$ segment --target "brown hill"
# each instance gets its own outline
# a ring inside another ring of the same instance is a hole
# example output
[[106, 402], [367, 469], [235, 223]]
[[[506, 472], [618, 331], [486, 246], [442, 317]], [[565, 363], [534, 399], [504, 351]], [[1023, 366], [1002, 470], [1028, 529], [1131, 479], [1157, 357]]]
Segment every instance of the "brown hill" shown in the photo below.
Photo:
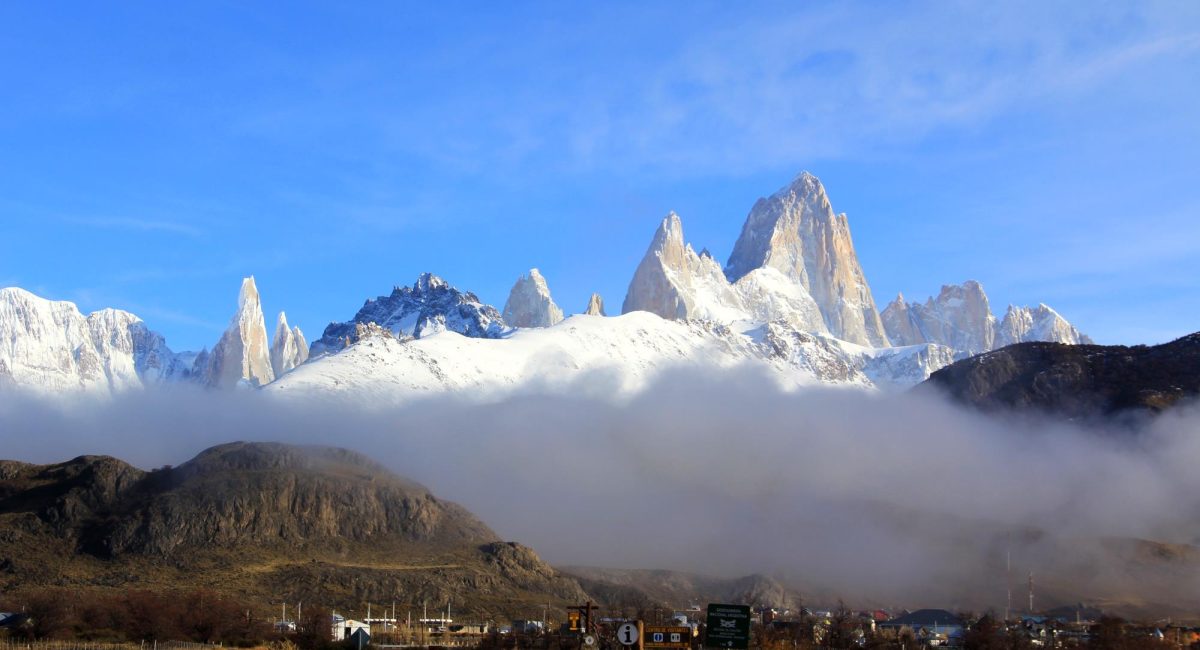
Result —
[[723, 578], [670, 570], [618, 569], [576, 566], [562, 567], [563, 572], [577, 579], [587, 592], [603, 605], [616, 608], [647, 609], [657, 607], [682, 609], [691, 606], [703, 606], [709, 602], [742, 603], [758, 606], [793, 608], [799, 605], [798, 594], [789, 590], [774, 579], [758, 574], [737, 578]]
[[355, 610], [367, 602], [440, 605], [452, 599], [456, 609], [487, 617], [530, 612], [548, 601], [579, 602], [587, 597], [576, 582], [543, 563], [529, 548], [499, 541], [491, 530], [462, 507], [435, 497], [426, 488], [393, 474], [361, 455], [340, 449], [235, 442], [208, 449], [181, 466], [146, 472], [112, 457], [85, 456], [50, 466], [0, 460], [0, 591], [52, 586], [97, 589], [204, 587], [268, 603], [306, 601]]
[[1074, 418], [1109, 417], [1115, 415], [1152, 414], [1200, 396], [1200, 332], [1158, 346], [1109, 346], [1048, 343], [1021, 343], [959, 361], [936, 372], [923, 385], [940, 389], [955, 399], [987, 410], [1008, 409], [1029, 409]]

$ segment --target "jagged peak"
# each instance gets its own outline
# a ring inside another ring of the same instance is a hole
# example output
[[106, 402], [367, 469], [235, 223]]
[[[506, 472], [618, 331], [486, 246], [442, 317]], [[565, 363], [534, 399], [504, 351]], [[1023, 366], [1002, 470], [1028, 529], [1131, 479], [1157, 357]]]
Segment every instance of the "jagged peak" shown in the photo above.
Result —
[[239, 294], [239, 310], [243, 309], [250, 304], [258, 303], [260, 299], [260, 295], [256, 285], [255, 277], [251, 275], [243, 279]]
[[526, 274], [522, 275], [522, 280], [530, 280], [542, 286], [546, 286], [546, 281], [538, 268], [534, 267], [529, 270]]
[[801, 196], [817, 194], [823, 195], [825, 192], [823, 185], [817, 177], [805, 169], [792, 179], [793, 180], [773, 194], [772, 197], [782, 197], [793, 193]]
[[968, 279], [961, 283], [957, 284], [943, 284], [935, 301], [939, 301], [959, 295], [972, 294], [980, 296], [986, 300], [987, 296], [982, 284], [976, 280]]
[[663, 219], [655, 236], [655, 244], [660, 245], [669, 240], [674, 241], [683, 242], [683, 231], [681, 219], [674, 211], [670, 211]]
[[294, 334], [288, 322], [284, 311], [280, 311], [277, 320], [277, 325], [274, 336], [274, 345], [277, 345], [290, 334]]
[[511, 289], [503, 311], [503, 320], [509, 324], [518, 327], [544, 327], [551, 326], [561, 321], [563, 317], [562, 311], [554, 302], [547, 282], [537, 268], [531, 268], [528, 272], [519, 277]]
[[602, 297], [597, 293], [592, 293], [584, 313], [588, 315], [605, 316], [604, 303]]
[[448, 282], [439, 276], [429, 272], [423, 272], [418, 278], [412, 287], [414, 291], [426, 291], [441, 288], [445, 288], [450, 286]]

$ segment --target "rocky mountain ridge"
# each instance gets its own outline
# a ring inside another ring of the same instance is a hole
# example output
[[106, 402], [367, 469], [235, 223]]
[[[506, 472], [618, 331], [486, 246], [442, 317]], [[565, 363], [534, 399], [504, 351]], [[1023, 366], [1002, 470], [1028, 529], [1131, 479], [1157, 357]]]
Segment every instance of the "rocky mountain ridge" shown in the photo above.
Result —
[[331, 324], [325, 328], [321, 338], [313, 342], [310, 352], [311, 358], [339, 351], [353, 344], [356, 325], [373, 323], [398, 335], [419, 338], [443, 331], [453, 331], [467, 336], [483, 338], [498, 338], [509, 329], [498, 310], [481, 302], [475, 294], [458, 290], [440, 277], [431, 273], [423, 273], [412, 286], [396, 286], [390, 295], [368, 300], [350, 321]]
[[20, 288], [0, 288], [0, 386], [18, 387], [31, 386], [53, 391], [77, 391], [105, 393], [190, 376], [192, 357], [172, 352], [161, 335], [149, 329], [141, 319], [130, 313], [114, 309], [104, 309], [84, 316], [72, 302], [46, 300]]
[[1153, 414], [1200, 397], [1200, 332], [1164, 344], [1152, 346], [1107, 346], [1045, 342], [1023, 342], [954, 363], [933, 373], [924, 385], [945, 392], [957, 401], [987, 410], [1034, 411], [1075, 419], [1087, 419], [1117, 415]]
[[0, 589], [51, 584], [93, 589], [205, 587], [274, 602], [279, 596], [301, 596], [336, 605], [358, 604], [363, 597], [382, 600], [400, 592], [442, 602], [453, 593], [460, 608], [496, 615], [550, 600], [582, 602], [587, 597], [575, 581], [560, 575], [525, 547], [502, 541], [484, 524], [458, 505], [437, 498], [419, 485], [395, 475], [361, 455], [341, 449], [297, 447], [272, 443], [232, 443], [211, 448], [178, 467], [145, 472], [112, 457], [86, 456], [47, 466], [0, 460], [0, 568]]
[[987, 296], [980, 282], [969, 280], [959, 285], [944, 285], [936, 298], [931, 297], [924, 303], [908, 303], [902, 293], [885, 308], [882, 318], [889, 339], [896, 345], [934, 343], [954, 349], [958, 358], [964, 358], [1024, 341], [1047, 341], [1073, 344], [1092, 343], [1091, 339], [1081, 333], [1052, 309], [1042, 303], [1036, 308], [1009, 306], [1003, 320], [998, 320], [993, 313]]

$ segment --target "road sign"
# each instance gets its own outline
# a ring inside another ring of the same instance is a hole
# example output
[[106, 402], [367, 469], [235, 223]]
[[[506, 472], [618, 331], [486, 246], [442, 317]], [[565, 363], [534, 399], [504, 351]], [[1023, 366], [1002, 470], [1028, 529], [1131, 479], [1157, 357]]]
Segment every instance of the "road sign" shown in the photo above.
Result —
[[644, 626], [644, 647], [649, 649], [684, 648], [689, 648], [692, 635], [691, 627], [681, 626]]
[[638, 626], [633, 623], [626, 622], [617, 628], [617, 639], [620, 644], [627, 646], [632, 646], [637, 644], [639, 640], [639, 635]]
[[583, 641], [584, 645], [589, 646], [594, 646], [596, 643], [596, 639], [593, 635], [589, 634], [583, 637]]
[[747, 650], [750, 636], [750, 606], [715, 604], [709, 604], [707, 610], [705, 647]]

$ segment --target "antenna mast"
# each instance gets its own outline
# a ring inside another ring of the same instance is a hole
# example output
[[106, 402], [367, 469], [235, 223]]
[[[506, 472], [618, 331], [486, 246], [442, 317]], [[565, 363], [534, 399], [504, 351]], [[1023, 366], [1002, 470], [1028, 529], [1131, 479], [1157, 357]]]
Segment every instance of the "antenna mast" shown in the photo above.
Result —
[[1004, 618], [1006, 622], [1010, 617], [1012, 605], [1012, 590], [1011, 567], [1011, 539], [1006, 549], [1006, 580], [1007, 598]]
[[1031, 615], [1034, 613], [1034, 589], [1033, 572], [1030, 572], [1028, 579], [1028, 601], [1029, 611]]

